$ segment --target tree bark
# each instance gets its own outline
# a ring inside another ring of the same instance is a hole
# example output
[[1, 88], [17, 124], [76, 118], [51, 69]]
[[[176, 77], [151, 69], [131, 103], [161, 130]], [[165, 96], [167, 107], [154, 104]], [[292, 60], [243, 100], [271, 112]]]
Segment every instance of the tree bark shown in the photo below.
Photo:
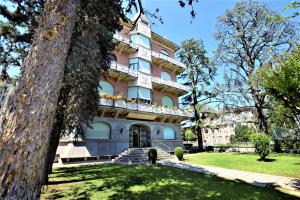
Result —
[[79, 0], [49, 0], [45, 5], [41, 20], [34, 36], [33, 43], [29, 53], [24, 62], [23, 71], [10, 102], [10, 106], [7, 110], [5, 117], [1, 126], [0, 141], [0, 182], [1, 186], [0, 199], [39, 199], [44, 172], [45, 160], [51, 132], [53, 127], [59, 94], [62, 84], [65, 63], [69, 49], [71, 38], [79, 7]]
[[253, 98], [257, 116], [259, 130], [267, 134], [268, 132], [268, 127], [267, 120], [263, 112], [263, 106], [264, 102], [262, 101], [261, 96], [257, 90], [252, 85], [251, 90], [252, 98]]
[[197, 103], [198, 105], [196, 90], [195, 92], [195, 87], [193, 87], [192, 95], [193, 97], [193, 104], [195, 116], [196, 127], [195, 131], [196, 130], [198, 145], [198, 151], [202, 152], [204, 150], [203, 145], [203, 139], [202, 135], [201, 126], [200, 128], [197, 124], [199, 123], [200, 118], [196, 108]]

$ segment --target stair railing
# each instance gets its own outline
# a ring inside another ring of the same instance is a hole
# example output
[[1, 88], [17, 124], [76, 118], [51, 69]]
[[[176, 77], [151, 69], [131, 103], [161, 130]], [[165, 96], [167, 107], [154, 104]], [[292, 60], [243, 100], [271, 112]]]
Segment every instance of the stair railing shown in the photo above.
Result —
[[[156, 141], [158, 142], [163, 146], [167, 148], [168, 149], [168, 153], [171, 154], [171, 148], [167, 145], [160, 141]], [[160, 147], [161, 146], [155, 145], [156, 147]]]

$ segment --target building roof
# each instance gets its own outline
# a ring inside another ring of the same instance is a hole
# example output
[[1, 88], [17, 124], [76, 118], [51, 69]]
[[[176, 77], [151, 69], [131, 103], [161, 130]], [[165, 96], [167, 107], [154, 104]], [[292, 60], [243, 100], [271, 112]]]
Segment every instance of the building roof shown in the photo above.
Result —
[[151, 34], [153, 40], [157, 41], [167, 47], [171, 49], [175, 52], [179, 50], [180, 48], [180, 46], [171, 41], [160, 35], [152, 31]]

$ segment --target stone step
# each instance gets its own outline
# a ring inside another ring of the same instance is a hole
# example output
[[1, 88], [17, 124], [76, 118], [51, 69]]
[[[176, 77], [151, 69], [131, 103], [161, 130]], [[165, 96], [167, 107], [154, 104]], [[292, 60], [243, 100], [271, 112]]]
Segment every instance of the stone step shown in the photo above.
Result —
[[[148, 163], [148, 152], [150, 148], [131, 148], [124, 151], [115, 159], [114, 158], [114, 162], [123, 163]], [[171, 155], [164, 151], [164, 150], [157, 148], [157, 159], [159, 160], [163, 160], [171, 158]]]

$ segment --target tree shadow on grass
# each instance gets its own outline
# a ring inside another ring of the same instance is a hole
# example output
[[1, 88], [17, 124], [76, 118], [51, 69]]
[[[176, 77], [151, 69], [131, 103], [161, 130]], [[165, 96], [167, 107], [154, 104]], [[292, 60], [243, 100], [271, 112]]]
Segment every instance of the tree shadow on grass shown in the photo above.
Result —
[[257, 159], [257, 161], [262, 162], [272, 162], [276, 161], [276, 159], [266, 158], [265, 159], [261, 160], [263, 159]]
[[[232, 181], [220, 178], [215, 176], [174, 168], [157, 165], [152, 166], [138, 165], [129, 166], [125, 165], [100, 165], [91, 167], [78, 168], [78, 171], [69, 169], [56, 171], [59, 172], [59, 177], [64, 179], [59, 182], [54, 181], [51, 186], [55, 188], [53, 191], [47, 191], [47, 199], [66, 199], [90, 199], [88, 198], [105, 199], [115, 200], [126, 199], [134, 200], [141, 199], [230, 199], [275, 199], [296, 199], [295, 197], [282, 193], [278, 191], [266, 188], [261, 188], [247, 184], [241, 181], [237, 180]], [[59, 185], [64, 181], [71, 184], [66, 189], [66, 185]], [[64, 186], [59, 190], [55, 187]], [[58, 173], [53, 176], [57, 177]], [[72, 180], [74, 184], [72, 186]]]

